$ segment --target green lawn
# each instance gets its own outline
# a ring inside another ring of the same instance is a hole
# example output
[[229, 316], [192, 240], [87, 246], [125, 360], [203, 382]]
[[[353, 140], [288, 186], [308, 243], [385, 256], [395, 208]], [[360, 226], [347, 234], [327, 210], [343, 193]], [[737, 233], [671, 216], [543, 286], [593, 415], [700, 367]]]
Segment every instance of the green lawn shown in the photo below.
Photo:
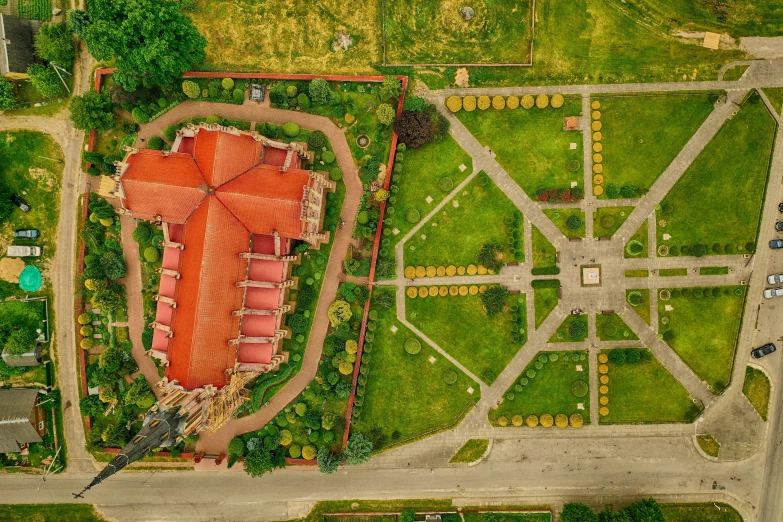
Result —
[[699, 275], [725, 275], [729, 273], [729, 267], [700, 267], [699, 271]]
[[617, 231], [633, 210], [634, 207], [599, 207], [593, 215], [594, 221], [594, 237], [611, 237]]
[[768, 411], [771, 387], [769, 380], [764, 372], [749, 366], [746, 369], [745, 379], [743, 385], [743, 393], [754, 407], [765, 422], [768, 418]]
[[[404, 440], [452, 425], [473, 403], [480, 399], [480, 386], [467, 377], [456, 367], [422, 340], [420, 353], [411, 356], [404, 349], [405, 340], [417, 337], [396, 319], [396, 306], [385, 309], [375, 305], [373, 309], [378, 311], [378, 329], [373, 348], [361, 417], [355, 427], [357, 431], [367, 434], [374, 428], [379, 427], [389, 440]], [[448, 385], [443, 377], [455, 373], [458, 378], [454, 384]], [[391, 290], [376, 288], [374, 292], [376, 298], [382, 291], [394, 295]], [[429, 363], [429, 357], [435, 357], [436, 363]], [[397, 332], [391, 333], [392, 326], [396, 326]], [[473, 394], [466, 392], [472, 386]]]
[[387, 64], [433, 63], [447, 64], [456, 63], [528, 63], [530, 59], [530, 42], [532, 38], [531, 17], [531, 3], [512, 0], [497, 0], [486, 3], [472, 4], [476, 15], [471, 21], [463, 21], [458, 10], [461, 4], [444, 4], [438, 0], [409, 0], [405, 2], [390, 1], [382, 2]]
[[541, 325], [558, 303], [558, 288], [534, 288], [534, 301], [536, 329]]
[[[548, 343], [563, 342], [581, 342], [587, 338], [588, 333], [587, 329], [588, 325], [587, 315], [581, 315], [577, 316], [573, 315], [569, 315], [560, 326], [549, 340]], [[575, 323], [582, 323], [584, 327], [583, 331], [585, 332], [581, 335], [574, 337], [569, 332], [570, 326]]]
[[486, 451], [489, 445], [489, 439], [470, 439], [465, 443], [449, 461], [451, 463], [470, 463], [479, 459]]
[[[31, 257], [26, 260], [27, 264], [37, 264], [46, 273], [45, 268], [54, 257], [56, 246], [56, 232], [59, 214], [60, 200], [59, 194], [63, 167], [63, 154], [59, 146], [46, 134], [28, 131], [0, 132], [0, 181], [13, 192], [20, 194], [31, 206], [30, 212], [24, 213], [15, 206], [7, 225], [3, 227], [0, 238], [3, 244], [36, 245], [43, 247], [42, 257], [33, 261]], [[13, 239], [13, 230], [24, 228], [37, 228], [40, 232], [40, 237], [33, 240]], [[5, 255], [5, 249], [0, 254]]]
[[483, 172], [470, 182], [460, 195], [455, 198], [424, 226], [405, 246], [405, 266], [418, 265], [447, 265], [465, 266], [475, 263], [481, 246], [487, 243], [496, 242], [504, 247], [504, 263], [514, 259], [511, 246], [506, 242], [511, 228], [504, 224], [504, 218], [515, 215], [517, 209], [499, 188]]
[[740, 79], [749, 66], [747, 65], [738, 65], [740, 66], [735, 66], [725, 72], [723, 78], [724, 81], [736, 81]]
[[9, 504], [0, 506], [2, 510], [2, 520], [9, 522], [60, 522], [64, 521], [73, 522], [104, 522], [107, 520], [99, 515], [92, 505], [78, 504]]
[[775, 110], [779, 113], [783, 110], [783, 87], [781, 88], [767, 88], [763, 89], [764, 94], [765, 93]]
[[[631, 305], [633, 310], [649, 325], [651, 320], [650, 301], [650, 289], [628, 289], [626, 292], [626, 300]], [[630, 296], [632, 292], [640, 294], [641, 299], [638, 302], [638, 304], [634, 305]]]
[[646, 269], [638, 269], [634, 270], [625, 270], [625, 278], [644, 278], [649, 277], [649, 271]]
[[[495, 426], [500, 417], [506, 417], [510, 422], [513, 416], [520, 415], [524, 417], [528, 415], [563, 414], [569, 416], [574, 413], [579, 413], [583, 416], [585, 423], [589, 423], [590, 416], [589, 379], [589, 362], [584, 351], [569, 351], [567, 352], [539, 352], [534, 361], [526, 367], [513, 386], [506, 391], [503, 401], [497, 408], [490, 410], [489, 419]], [[572, 386], [575, 381], [583, 381], [582, 391], [586, 394], [578, 396], [573, 393]], [[583, 411], [577, 408], [580, 402], [584, 407]], [[558, 360], [552, 360], [552, 356], [556, 356]], [[582, 371], [577, 370], [581, 365]]]
[[687, 268], [670, 268], [666, 269], [659, 269], [658, 274], [662, 277], [678, 277], [687, 276], [688, 272]]
[[[648, 220], [645, 220], [635, 234], [634, 234], [626, 245], [624, 251], [624, 258], [645, 258], [649, 256], [648, 245]], [[627, 245], [633, 241], [637, 241], [642, 244], [643, 247], [640, 253], [636, 255], [630, 253]]]
[[[395, 210], [392, 218], [392, 228], [396, 228], [401, 232], [391, 237], [394, 244], [404, 236], [419, 220], [423, 218], [445, 197], [472, 172], [472, 159], [454, 140], [449, 134], [437, 140], [429, 143], [418, 149], [409, 149], [405, 151], [401, 171], [393, 173], [393, 180], [399, 180], [399, 192], [392, 194], [396, 199], [394, 206]], [[464, 172], [459, 169], [460, 165], [466, 165]], [[426, 201], [428, 197], [432, 198], [431, 204]], [[418, 213], [419, 219], [414, 219]]]
[[[582, 147], [582, 132], [563, 131], [563, 117], [581, 114], [581, 98], [568, 98], [562, 108], [531, 109], [527, 110], [520, 107], [514, 110], [476, 110], [472, 112], [460, 111], [455, 115], [482, 144], [489, 147], [497, 155], [496, 159], [516, 182], [531, 198], [535, 198], [538, 189], [570, 189], [573, 181], [583, 190]], [[579, 162], [579, 168], [573, 172], [568, 169], [568, 163], [572, 160]], [[576, 143], [577, 149], [570, 150], [570, 143]]]
[[[486, 522], [490, 520], [498, 522], [552, 522], [552, 517], [550, 513], [526, 513], [506, 512], [500, 511], [492, 513], [488, 512], [481, 513], [464, 511], [463, 514], [464, 522]], [[549, 508], [542, 506], [541, 510]]]
[[706, 503], [702, 504], [660, 504], [667, 522], [744, 522], [739, 513], [730, 505], [722, 503]]
[[[712, 297], [713, 289], [689, 288], [671, 290], [671, 298], [666, 301], [659, 299], [659, 330], [665, 340], [691, 368], [697, 375], [711, 385], [714, 393], [720, 393], [728, 385], [731, 375], [737, 334], [741, 319], [745, 294], [744, 287], [738, 286], [718, 287], [720, 297]], [[666, 305], [672, 306], [673, 310], [668, 312], [664, 309]], [[705, 290], [709, 291], [710, 297], [704, 296]]]
[[[554, 209], [543, 209], [544, 213], [549, 217], [561, 232], [568, 238], [585, 238], [586, 233], [585, 222], [585, 213], [579, 208], [556, 208]], [[580, 226], [573, 229], [569, 228], [566, 223], [570, 216], [577, 216]]]
[[607, 198], [606, 191], [609, 184], [614, 184], [618, 187], [629, 186], [635, 188], [638, 196], [649, 188], [677, 155], [713, 109], [713, 102], [718, 96], [709, 94], [665, 95], [599, 97], [602, 128], [604, 194], [600, 198]]
[[556, 249], [543, 233], [536, 227], [532, 225], [532, 242], [533, 268], [547, 268], [556, 266]]
[[618, 314], [599, 314], [596, 315], [596, 322], [597, 334], [599, 339], [605, 341], [638, 340], [638, 336], [633, 331], [623, 320]]
[[[601, 423], [661, 423], [687, 421], [692, 422], [702, 409], [693, 403], [687, 391], [671, 373], [647, 350], [643, 350], [641, 362], [635, 363], [625, 362], [621, 364], [608, 363], [609, 371], [608, 394], [607, 392], [609, 414], [601, 418]], [[611, 351], [603, 351], [607, 354]]]
[[[518, 314], [526, 319], [526, 303], [524, 294], [510, 296], [508, 309], [493, 317], [487, 317], [479, 295], [415, 298], [406, 298], [406, 318], [442, 348], [455, 358], [476, 376], [491, 384], [520, 349], [525, 342], [514, 342], [511, 336], [512, 314]], [[517, 310], [511, 311], [510, 306], [515, 306]]]
[[[742, 253], [748, 250], [746, 244], [755, 244], [775, 129], [775, 123], [758, 95], [754, 94], [734, 118], [726, 122], [713, 139], [691, 165], [664, 200], [659, 218], [666, 221], [666, 226], [657, 228], [658, 244], [678, 248], [681, 255], [684, 247], [692, 248], [694, 244], [704, 244], [709, 253]], [[670, 240], [663, 241], [663, 233], [672, 235]], [[718, 250], [712, 249], [717, 244]], [[672, 250], [669, 255], [676, 255]]]
[[718, 457], [720, 449], [720, 444], [715, 438], [708, 434], [701, 434], [696, 436], [697, 442], [700, 448], [708, 455], [714, 457]]

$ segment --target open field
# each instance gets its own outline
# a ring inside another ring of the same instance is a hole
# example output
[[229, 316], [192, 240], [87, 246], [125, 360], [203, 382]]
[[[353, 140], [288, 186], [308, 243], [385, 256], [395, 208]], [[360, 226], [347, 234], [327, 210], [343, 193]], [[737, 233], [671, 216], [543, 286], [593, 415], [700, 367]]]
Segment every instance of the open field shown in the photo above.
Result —
[[[775, 132], [775, 122], [758, 95], [753, 94], [734, 118], [726, 122], [713, 139], [690, 166], [663, 201], [658, 221], [664, 220], [666, 225], [657, 227], [658, 244], [670, 247], [669, 255], [690, 255], [696, 244], [705, 245], [705, 253], [724, 254], [742, 254], [755, 244]], [[668, 233], [672, 238], [666, 242], [663, 238]]]
[[[571, 189], [571, 182], [576, 182], [578, 187], [583, 188], [582, 151], [583, 142], [581, 131], [563, 131], [563, 117], [581, 114], [581, 100], [577, 98], [566, 98], [563, 107], [556, 109], [550, 106], [544, 109], [533, 108], [525, 109], [521, 106], [516, 109], [461, 111], [455, 115], [482, 144], [492, 149], [498, 161], [515, 181], [534, 200], [539, 189]], [[571, 160], [575, 162], [570, 171], [568, 166]], [[576, 143], [576, 149], [570, 149], [570, 143]]]
[[65, 521], [72, 522], [104, 522], [107, 520], [99, 515], [92, 505], [78, 504], [14, 504], [10, 505], [2, 505], [2, 520], [9, 522], [61, 522]]
[[[710, 385], [715, 393], [722, 391], [728, 384], [731, 375], [738, 329], [740, 324], [745, 296], [744, 286], [727, 286], [712, 288], [688, 288], [671, 290], [671, 298], [667, 300], [659, 299], [659, 330], [664, 339], [693, 370], [696, 374]], [[665, 311], [665, 305], [670, 305], [674, 310]]]
[[765, 373], [749, 366], [747, 367], [743, 386], [743, 393], [759, 414], [763, 420], [767, 421], [771, 387], [771, 385]]
[[[408, 320], [474, 374], [489, 384], [498, 376], [522, 346], [524, 342], [514, 342], [511, 337], [512, 320], [510, 311], [504, 311], [492, 317], [487, 317], [479, 295], [455, 296], [406, 299], [406, 316]], [[513, 295], [508, 301], [517, 306], [519, 315], [526, 317], [525, 295]]]
[[[693, 403], [687, 391], [655, 357], [647, 350], [641, 350], [641, 361], [635, 363], [627, 361], [617, 364], [609, 360], [607, 391], [609, 414], [601, 418], [601, 423], [658, 423], [692, 421], [701, 409]], [[608, 354], [612, 350], [603, 352]]]
[[381, 5], [386, 47], [386, 63], [409, 64], [429, 63], [434, 64], [497, 63], [521, 64], [530, 62], [530, 43], [532, 39], [531, 16], [531, 2], [521, 2], [514, 0], [483, 0], [469, 4], [474, 11], [474, 18], [465, 22], [458, 9], [464, 5], [456, 0], [382, 0]]
[[[520, 416], [551, 414], [549, 415], [581, 413], [587, 424], [590, 417], [589, 390], [588, 386], [589, 364], [584, 351], [570, 351], [568, 352], [540, 352], [531, 364], [526, 367], [513, 386], [506, 391], [503, 401], [498, 407], [490, 411], [489, 418], [495, 425], [500, 417], [505, 417], [510, 421], [515, 414]], [[584, 409], [579, 409], [578, 404], [583, 404]], [[579, 381], [578, 385], [573, 383]]]
[[[386, 308], [374, 307], [378, 312], [378, 334], [374, 343], [361, 417], [356, 426], [356, 431], [368, 433], [375, 427], [379, 427], [390, 441], [403, 440], [442, 428], [453, 423], [472, 404], [480, 398], [479, 386], [420, 339], [421, 350], [414, 355], [407, 353], [403, 347], [407, 339], [419, 338], [395, 319], [395, 306]], [[447, 384], [445, 378], [447, 373], [456, 375], [455, 384]], [[380, 293], [389, 290], [375, 289], [376, 296]], [[391, 333], [392, 325], [397, 327], [397, 333]], [[429, 357], [435, 357], [436, 363], [429, 363]], [[471, 386], [474, 390], [473, 395], [466, 392]]]
[[481, 246], [494, 241], [504, 247], [504, 259], [514, 258], [506, 242], [506, 228], [504, 218], [512, 215], [517, 209], [505, 195], [485, 174], [481, 173], [466, 186], [461, 194], [456, 197], [425, 225], [405, 246], [405, 266], [414, 265], [446, 265], [465, 266], [475, 263]]
[[649, 189], [677, 155], [713, 109], [713, 103], [718, 100], [718, 95], [706, 94], [683, 94], [595, 97], [600, 103], [603, 167], [604, 187], [606, 191], [600, 198], [607, 198], [607, 187], [611, 184], [621, 187], [632, 187], [638, 197]]
[[[651, 320], [650, 301], [650, 290], [645, 288], [646, 289], [632, 289], [626, 290], [626, 300], [631, 305], [633, 310], [649, 325]], [[634, 296], [631, 295], [633, 292]]]

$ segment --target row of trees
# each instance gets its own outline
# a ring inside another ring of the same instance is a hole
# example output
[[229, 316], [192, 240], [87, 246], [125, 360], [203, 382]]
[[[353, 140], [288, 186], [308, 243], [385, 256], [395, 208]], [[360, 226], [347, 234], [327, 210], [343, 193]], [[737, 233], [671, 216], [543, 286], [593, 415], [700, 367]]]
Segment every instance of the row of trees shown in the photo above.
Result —
[[565, 504], [560, 515], [561, 522], [667, 522], [660, 505], [653, 499], [651, 498], [635, 502], [620, 510], [614, 511], [611, 507], [607, 507], [597, 515], [589, 506], [579, 503], [569, 503]]

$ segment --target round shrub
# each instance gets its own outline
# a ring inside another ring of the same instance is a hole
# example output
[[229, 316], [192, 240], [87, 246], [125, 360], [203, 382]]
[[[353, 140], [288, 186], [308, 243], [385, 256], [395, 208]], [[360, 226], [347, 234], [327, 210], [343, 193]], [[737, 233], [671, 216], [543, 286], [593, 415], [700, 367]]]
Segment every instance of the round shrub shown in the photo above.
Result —
[[529, 379], [531, 379], [535, 378], [536, 374], [536, 371], [533, 369], [528, 369], [525, 374]]
[[205, 119], [205, 123], [210, 125], [214, 124], [218, 124], [220, 122], [220, 118], [218, 116], [212, 115], [210, 116], [209, 116]]
[[519, 381], [519, 385], [525, 387], [529, 382], [528, 378], [524, 377], [522, 377]]
[[83, 349], [90, 349], [93, 345], [94, 344], [91, 338], [83, 338], [80, 342], [80, 347]]
[[148, 242], [152, 236], [152, 231], [149, 225], [143, 224], [138, 224], [133, 233], [132, 234], [132, 238], [138, 243], [142, 244]]
[[511, 420], [512, 425], [517, 427], [521, 426], [524, 422], [524, 418], [520, 415], [514, 415]]
[[482, 95], [478, 97], [477, 102], [477, 107], [481, 110], [485, 110], [489, 108], [491, 104], [491, 100], [489, 96], [483, 95]]
[[606, 193], [609, 198], [615, 199], [619, 197], [620, 195], [620, 188], [615, 184], [611, 183], [606, 186]]
[[557, 414], [554, 419], [555, 425], [559, 428], [564, 428], [568, 426], [569, 421], [567, 416], [563, 414]]
[[465, 96], [462, 101], [462, 106], [465, 111], [470, 112], [474, 111], [477, 106], [477, 100], [475, 96], [469, 95], [471, 96]]
[[599, 408], [599, 415], [603, 416], [607, 416], [609, 414], [609, 410], [608, 407], [604, 406], [603, 406]]
[[158, 136], [151, 136], [147, 142], [147, 148], [154, 150], [162, 150], [164, 145], [163, 139]]
[[221, 80], [221, 85], [224, 90], [232, 90], [235, 84], [234, 80], [231, 78], [225, 78]]
[[302, 458], [306, 460], [311, 460], [315, 459], [317, 452], [315, 446], [311, 445], [307, 445], [302, 448], [301, 453]]
[[150, 117], [148, 113], [144, 110], [138, 107], [137, 107], [132, 110], [131, 114], [133, 118], [137, 123], [142, 124], [146, 124], [150, 122]]
[[582, 219], [576, 215], [570, 215], [566, 220], [566, 227], [570, 230], [577, 230], [582, 227], [583, 223]]
[[451, 385], [456, 383], [458, 378], [458, 377], [457, 373], [450, 369], [448, 369], [443, 372], [443, 379], [446, 384]]
[[582, 415], [578, 413], [575, 413], [570, 416], [569, 422], [572, 427], [577, 428], [582, 427], [584, 423], [584, 421]]
[[535, 427], [538, 425], [539, 421], [537, 416], [535, 415], [528, 415], [525, 420], [526, 425], [529, 427]]
[[92, 320], [91, 315], [88, 313], [83, 313], [78, 316], [77, 321], [79, 324], [84, 325], [89, 324]]
[[640, 241], [636, 240], [631, 240], [626, 247], [626, 251], [629, 255], [636, 256], [642, 253], [644, 249], [644, 245]]
[[463, 106], [462, 98], [454, 95], [447, 98], [446, 103], [447, 108], [453, 113], [459, 112]]
[[444, 192], [450, 192], [454, 187], [454, 182], [452, 178], [448, 176], [444, 176], [439, 180], [438, 184], [440, 189]]
[[327, 137], [323, 132], [319, 130], [314, 130], [308, 137], [307, 142], [309, 147], [314, 150], [320, 150], [327, 145], [328, 141]]
[[609, 322], [604, 325], [603, 325], [602, 329], [604, 336], [608, 337], [612, 337], [616, 335], [618, 331], [618, 327], [613, 322]]
[[568, 328], [568, 333], [570, 337], [575, 338], [579, 338], [583, 337], [586, 331], [586, 328], [584, 323], [580, 321], [574, 321]]
[[487, 382], [492, 382], [495, 380], [496, 376], [494, 372], [490, 370], [485, 370], [482, 375], [484, 381]]
[[80, 327], [80, 335], [87, 337], [92, 335], [94, 332], [92, 326], [87, 325]]
[[505, 395], [506, 400], [513, 401], [515, 397], [515, 396], [514, 392], [507, 392]]
[[421, 350], [421, 344], [419, 340], [415, 338], [408, 338], [404, 344], [404, 350], [409, 354], [413, 355], [418, 354]]
[[506, 104], [505, 99], [501, 96], [497, 95], [499, 96], [494, 96], [492, 99], [492, 107], [497, 110], [501, 110], [505, 108]]
[[573, 159], [568, 161], [566, 166], [568, 171], [573, 172], [577, 172], [582, 164], [577, 160]]
[[502, 416], [497, 419], [498, 426], [499, 425], [503, 427], [507, 426], [509, 421], [508, 420], [505, 416]]
[[326, 164], [330, 164], [334, 162], [336, 158], [334, 153], [331, 151], [324, 151], [321, 157], [322, 161]]
[[198, 98], [201, 91], [198, 85], [194, 81], [188, 80], [182, 81], [182, 89], [184, 93], [188, 98], [193, 99]]
[[[306, 109], [311, 107], [311, 102], [309, 97], [303, 92], [298, 95], [297, 100], [298, 105], [302, 108]], [[347, 122], [347, 117], [346, 120]]]
[[543, 109], [549, 106], [549, 100], [548, 96], [544, 94], [541, 94], [536, 97], [536, 99], [535, 103], [537, 108], [542, 109]]
[[150, 247], [145, 248], [143, 252], [144, 259], [149, 263], [153, 263], [157, 262], [160, 258], [160, 253], [158, 249], [152, 246], [148, 246]]
[[417, 223], [420, 219], [421, 218], [420, 213], [417, 209], [413, 208], [410, 208], [406, 213], [406, 219], [409, 223], [413, 224]]
[[547, 413], [542, 415], [541, 416], [539, 420], [541, 426], [547, 428], [552, 427], [554, 423], [554, 419], [552, 415]]
[[241, 89], [234, 89], [232, 93], [232, 98], [236, 101], [242, 101], [244, 98], [244, 91]]
[[589, 390], [587, 383], [582, 380], [578, 379], [573, 381], [571, 385], [571, 391], [573, 395], [579, 398], [586, 396]]
[[283, 133], [287, 136], [292, 138], [297, 136], [300, 131], [299, 125], [293, 122], [286, 122], [282, 127]]
[[552, 96], [551, 102], [551, 106], [554, 108], [560, 108], [562, 107], [564, 103], [564, 99], [563, 95], [559, 94], [556, 94]]
[[531, 95], [524, 95], [521, 100], [521, 104], [524, 109], [529, 109], [533, 107], [535, 103], [535, 98]]
[[342, 179], [342, 172], [340, 168], [338, 167], [332, 167], [329, 172], [329, 176], [332, 181], [338, 181]]
[[518, 108], [520, 104], [520, 99], [516, 96], [509, 96], [506, 100], [506, 108], [512, 110]]

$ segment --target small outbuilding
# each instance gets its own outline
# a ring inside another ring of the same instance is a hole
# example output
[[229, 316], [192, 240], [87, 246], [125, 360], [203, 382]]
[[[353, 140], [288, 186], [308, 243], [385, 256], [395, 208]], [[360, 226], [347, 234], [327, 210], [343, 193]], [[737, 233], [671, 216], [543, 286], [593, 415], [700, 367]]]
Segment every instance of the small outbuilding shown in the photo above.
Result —
[[38, 389], [1, 389], [0, 394], [0, 453], [17, 453], [31, 443], [40, 443], [42, 435], [46, 433], [44, 409], [38, 404]]
[[40, 27], [40, 22], [24, 18], [4, 14], [0, 14], [0, 75], [10, 80], [28, 80], [27, 67], [36, 62], [34, 48], [34, 37]]

